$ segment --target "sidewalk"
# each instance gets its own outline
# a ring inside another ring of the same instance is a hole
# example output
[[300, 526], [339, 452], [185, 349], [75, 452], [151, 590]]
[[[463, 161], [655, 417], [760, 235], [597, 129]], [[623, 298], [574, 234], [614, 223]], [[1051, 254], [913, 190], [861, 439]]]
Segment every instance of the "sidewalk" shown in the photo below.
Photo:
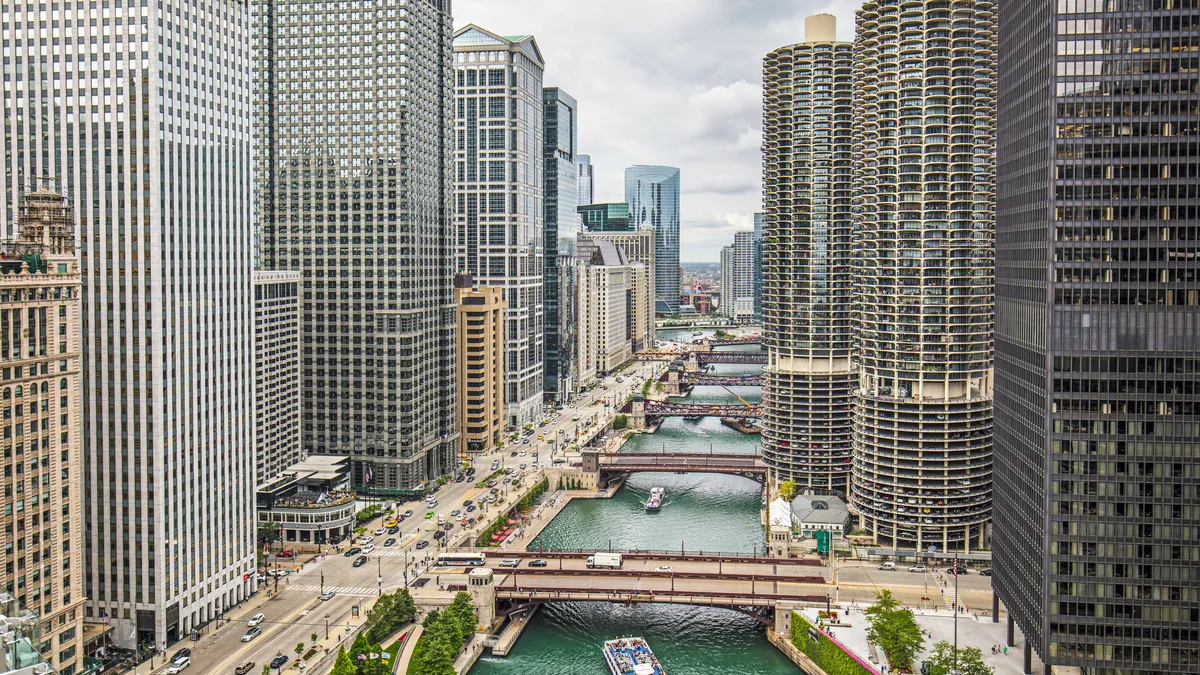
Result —
[[423, 627], [418, 624], [412, 629], [412, 633], [405, 644], [404, 648], [397, 660], [396, 666], [393, 672], [402, 675], [406, 675], [410, 661], [416, 645], [423, 632]]
[[474, 633], [471, 639], [464, 648], [464, 651], [459, 654], [454, 663], [454, 671], [460, 675], [467, 673], [477, 660], [484, 650], [484, 642], [488, 635], [481, 633]]

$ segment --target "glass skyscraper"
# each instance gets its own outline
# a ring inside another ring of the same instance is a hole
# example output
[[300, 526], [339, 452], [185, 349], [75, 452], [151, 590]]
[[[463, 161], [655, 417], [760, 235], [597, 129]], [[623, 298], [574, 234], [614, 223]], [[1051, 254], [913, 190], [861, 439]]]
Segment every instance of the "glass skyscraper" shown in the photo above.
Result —
[[[75, 207], [82, 281], [82, 392], [64, 391], [59, 401], [83, 394], [82, 425], [84, 564], [73, 572], [84, 578], [84, 620], [109, 623], [113, 644], [128, 649], [146, 641], [165, 646], [249, 597], [255, 586], [253, 247], [251, 224], [251, 17], [247, 3], [146, 0], [101, 10], [76, 2], [5, 3], [5, 151], [0, 230], [13, 235], [20, 195], [36, 176], [52, 176]], [[40, 438], [19, 433], [13, 441], [15, 457], [38, 450]], [[38, 546], [65, 546], [61, 532], [47, 531]], [[41, 367], [66, 368], [67, 357], [47, 353]], [[28, 545], [18, 531], [16, 546]]]
[[266, 0], [256, 3], [256, 172], [259, 178], [259, 245], [264, 269], [301, 271], [301, 340], [302, 440], [304, 452], [351, 456], [352, 482], [357, 490], [388, 494], [410, 489], [454, 469], [457, 438], [455, 362], [454, 239], [451, 217], [453, 180], [451, 164], [454, 84], [450, 0], [384, 0], [366, 5], [334, 1]]
[[996, 480], [993, 551], [995, 591], [1044, 663], [1060, 672], [1100, 675], [1200, 672], [1200, 248], [1200, 4], [1194, 0], [1000, 0], [996, 378]]
[[675, 167], [638, 165], [625, 169], [625, 201], [629, 206], [631, 227], [635, 230], [645, 226], [655, 228], [655, 239], [654, 290], [656, 298], [655, 312], [666, 314], [675, 314], [679, 313], [680, 293], [679, 235], [680, 231], [680, 170]]
[[544, 393], [547, 400], [562, 404], [571, 386], [574, 361], [574, 331], [567, 326], [569, 313], [565, 305], [573, 301], [571, 297], [562, 293], [560, 287], [559, 253], [573, 251], [576, 236], [580, 230], [577, 208], [578, 189], [576, 160], [578, 105], [575, 99], [557, 87], [545, 87], [543, 91], [544, 109], [543, 161], [544, 223], [543, 227], [544, 271], [545, 339]]

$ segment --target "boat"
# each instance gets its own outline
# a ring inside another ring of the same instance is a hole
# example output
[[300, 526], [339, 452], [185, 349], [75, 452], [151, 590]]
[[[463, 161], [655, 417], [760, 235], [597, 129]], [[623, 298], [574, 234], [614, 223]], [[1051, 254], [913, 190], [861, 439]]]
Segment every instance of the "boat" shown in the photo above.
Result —
[[633, 637], [606, 641], [603, 648], [604, 656], [612, 675], [665, 675], [665, 672], [644, 639], [639, 637]]
[[704, 335], [703, 332], [699, 331], [692, 333], [693, 338], [694, 337], [698, 336], [702, 336]]
[[687, 415], [682, 418], [686, 421], [693, 422], [697, 422], [703, 419], [703, 415]]
[[660, 487], [652, 487], [644, 506], [646, 511], [655, 511], [660, 510], [665, 491]]

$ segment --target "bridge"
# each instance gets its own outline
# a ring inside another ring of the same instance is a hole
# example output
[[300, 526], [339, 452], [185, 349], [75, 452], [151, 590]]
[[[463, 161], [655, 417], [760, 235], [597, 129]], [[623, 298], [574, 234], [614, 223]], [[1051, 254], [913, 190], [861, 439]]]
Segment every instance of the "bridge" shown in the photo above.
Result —
[[678, 403], [667, 401], [650, 400], [644, 402], [644, 414], [648, 417], [678, 417], [711, 416], [747, 419], [761, 417], [762, 411], [760, 405], [726, 404], [702, 404]]
[[670, 368], [659, 380], [666, 385], [668, 394], [672, 396], [686, 395], [690, 389], [696, 386], [761, 386], [764, 378], [760, 375], [716, 375], [704, 373], [695, 373], [688, 371], [682, 371], [673, 364]]
[[675, 352], [669, 351], [647, 350], [634, 355], [634, 360], [645, 361], [672, 361], [681, 360], [693, 370], [701, 368], [708, 364], [767, 364], [767, 354], [763, 352], [714, 351], [695, 351]]
[[717, 473], [743, 476], [761, 482], [765, 477], [766, 467], [759, 454], [715, 453], [644, 453], [619, 452], [600, 454], [599, 459], [599, 469], [601, 473], [666, 472], [705, 473]]
[[762, 335], [755, 335], [737, 338], [727, 339], [703, 339], [700, 344], [713, 347], [741, 345], [756, 344], [762, 344]]
[[[724, 607], [747, 614], [769, 626], [776, 605], [782, 602], [826, 603], [830, 586], [818, 561], [716, 553], [624, 552], [620, 569], [588, 569], [584, 559], [593, 552], [531, 551], [492, 550], [486, 550], [493, 573], [497, 616], [504, 616], [544, 602], [571, 601], [617, 602], [629, 604], [650, 602]], [[437, 567], [436, 572], [449, 591], [467, 590], [465, 582], [457, 583], [452, 576], [463, 571]], [[512, 569], [496, 567], [493, 557], [514, 558], [518, 566]], [[528, 567], [531, 559], [545, 560], [547, 567]]]

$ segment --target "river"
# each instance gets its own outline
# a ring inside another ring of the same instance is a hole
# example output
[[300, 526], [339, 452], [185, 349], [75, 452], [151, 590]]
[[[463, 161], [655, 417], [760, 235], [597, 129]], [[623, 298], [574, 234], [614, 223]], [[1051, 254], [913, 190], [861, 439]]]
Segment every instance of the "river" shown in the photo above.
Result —
[[[653, 604], [628, 607], [607, 603], [550, 603], [540, 609], [508, 658], [483, 656], [470, 675], [597, 675], [608, 672], [600, 654], [601, 642], [614, 637], [636, 635], [645, 637], [670, 675], [789, 675], [801, 672], [766, 641], [761, 624], [732, 610], [675, 605]], [[762, 548], [764, 538], [760, 522], [761, 488], [757, 482], [737, 476], [660, 473], [635, 473], [612, 499], [575, 500], [551, 523], [531, 547], [564, 548], [598, 547], [704, 550], [749, 553]], [[755, 452], [759, 439], [722, 426], [717, 418], [707, 417], [695, 423], [669, 417], [654, 434], [636, 435], [623, 448], [627, 451], [674, 451]], [[737, 402], [737, 398], [721, 387], [697, 387], [691, 401], [714, 403]], [[641, 504], [652, 486], [665, 487], [667, 497], [662, 511], [647, 514]], [[762, 397], [758, 387], [733, 387], [731, 391], [751, 403]], [[755, 372], [759, 366], [718, 365], [715, 373], [740, 374]], [[673, 334], [660, 330], [669, 339], [690, 339], [691, 330]]]

